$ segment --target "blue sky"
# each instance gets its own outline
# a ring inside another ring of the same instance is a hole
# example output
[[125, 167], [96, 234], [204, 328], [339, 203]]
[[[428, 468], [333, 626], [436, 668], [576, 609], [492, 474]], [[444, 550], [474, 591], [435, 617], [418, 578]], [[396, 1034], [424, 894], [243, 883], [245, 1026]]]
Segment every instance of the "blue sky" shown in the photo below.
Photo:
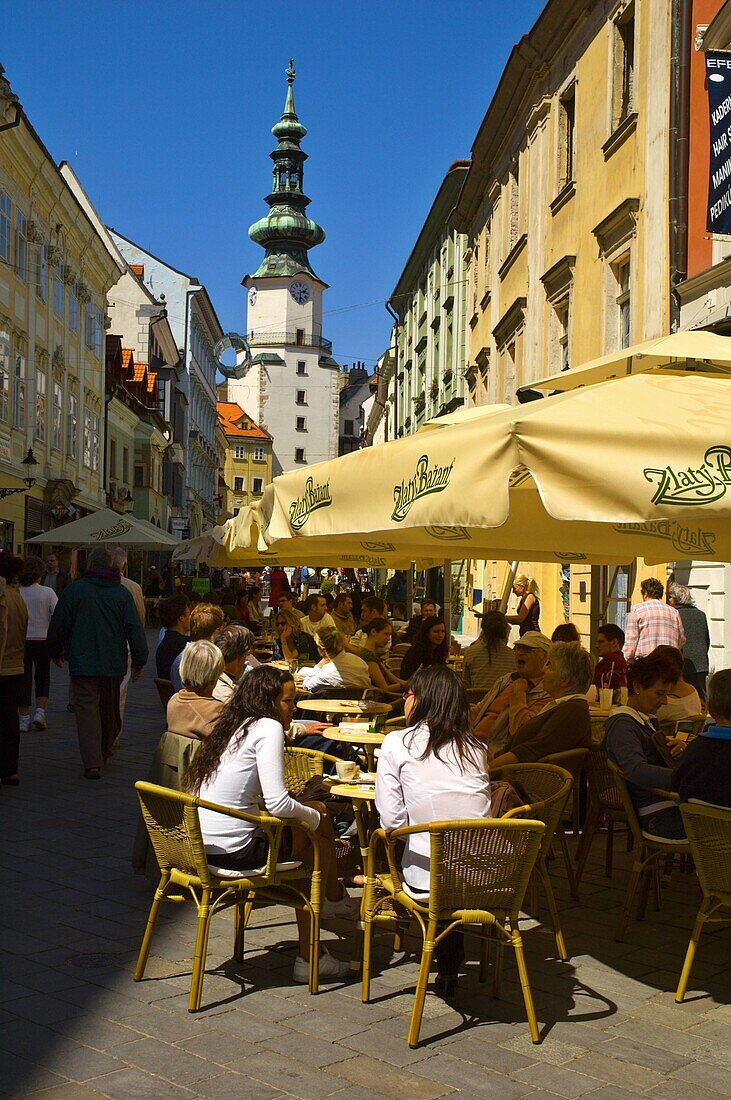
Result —
[[263, 199], [270, 185], [271, 127], [281, 115], [286, 87], [284, 73], [290, 55], [296, 59], [296, 109], [307, 130], [305, 188], [312, 201], [308, 213], [326, 229], [327, 241], [311, 253], [314, 270], [331, 286], [325, 298], [324, 334], [334, 341], [334, 355], [341, 363], [364, 359], [370, 368], [389, 341], [389, 319], [383, 304], [397, 280], [445, 172], [453, 160], [467, 155], [513, 44], [531, 27], [543, 4], [529, 0], [511, 3], [492, 0], [399, 0], [365, 3], [352, 0], [317, 0], [267, 4], [252, 0], [159, 0], [26, 0], [5, 6], [0, 60], [30, 119], [54, 157], [69, 160], [106, 223], [206, 284], [225, 330], [244, 331], [244, 294], [240, 279], [258, 265], [262, 250], [247, 239], [248, 226], [267, 211]]

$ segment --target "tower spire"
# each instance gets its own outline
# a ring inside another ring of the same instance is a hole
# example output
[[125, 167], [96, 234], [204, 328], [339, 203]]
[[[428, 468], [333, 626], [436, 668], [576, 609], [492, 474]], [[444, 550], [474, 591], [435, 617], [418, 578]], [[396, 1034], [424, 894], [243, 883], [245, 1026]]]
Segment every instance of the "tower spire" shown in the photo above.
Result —
[[277, 141], [277, 147], [270, 155], [273, 162], [273, 181], [272, 190], [265, 200], [270, 208], [269, 213], [250, 227], [248, 236], [265, 249], [265, 256], [253, 277], [291, 276], [304, 271], [317, 278], [310, 265], [308, 250], [322, 242], [325, 237], [324, 230], [304, 213], [310, 201], [303, 191], [303, 169], [307, 154], [300, 148], [300, 142], [307, 132], [296, 114], [293, 89], [295, 77], [294, 60], [290, 59], [286, 72], [287, 88], [284, 110], [280, 119], [271, 130]]

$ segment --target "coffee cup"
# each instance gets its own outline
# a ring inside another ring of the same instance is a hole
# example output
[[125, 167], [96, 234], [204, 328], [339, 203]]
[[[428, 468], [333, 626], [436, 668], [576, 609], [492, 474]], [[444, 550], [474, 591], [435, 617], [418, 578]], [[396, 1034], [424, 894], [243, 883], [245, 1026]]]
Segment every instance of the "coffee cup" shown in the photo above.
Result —
[[610, 688], [601, 688], [599, 691], [599, 705], [601, 710], [610, 710], [613, 704], [613, 690]]
[[359, 776], [360, 770], [356, 761], [339, 761], [336, 762], [336, 772], [339, 779], [344, 782], [352, 782]]

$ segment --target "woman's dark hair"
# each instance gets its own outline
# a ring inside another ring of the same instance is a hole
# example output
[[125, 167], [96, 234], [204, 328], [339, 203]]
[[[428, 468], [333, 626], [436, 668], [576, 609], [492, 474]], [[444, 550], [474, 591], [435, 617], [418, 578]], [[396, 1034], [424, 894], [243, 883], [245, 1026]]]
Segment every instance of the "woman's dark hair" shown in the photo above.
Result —
[[237, 746], [244, 739], [251, 725], [260, 718], [268, 718], [279, 721], [277, 704], [286, 683], [294, 681], [290, 673], [271, 666], [262, 665], [253, 669], [243, 679], [222, 711], [212, 731], [203, 741], [200, 749], [187, 768], [183, 778], [184, 788], [192, 793], [199, 793], [202, 784], [217, 772], [223, 754], [235, 736]]
[[379, 617], [371, 620], [368, 623], [364, 628], [365, 634], [368, 638], [371, 634], [380, 632], [391, 625], [388, 619]]
[[581, 637], [575, 624], [569, 622], [560, 625], [556, 627], [551, 636], [551, 642], [581, 642]]
[[675, 668], [679, 679], [682, 674], [684, 663], [684, 658], [682, 652], [675, 647], [667, 645], [658, 645], [650, 656], [658, 656], [664, 658]]
[[14, 555], [9, 550], [4, 550], [0, 552], [0, 576], [9, 583], [15, 582], [21, 573], [23, 566], [23, 559]]
[[34, 584], [40, 581], [46, 572], [46, 568], [43, 559], [38, 556], [32, 555], [24, 559], [20, 575], [20, 585], [26, 587]]
[[409, 690], [413, 692], [416, 701], [408, 720], [409, 724], [415, 726], [423, 724], [429, 728], [428, 740], [422, 759], [431, 754], [442, 761], [441, 751], [452, 747], [461, 763], [485, 764], [484, 747], [473, 735], [470, 720], [470, 709], [465, 690], [456, 674], [442, 664], [436, 664], [426, 668], [422, 668], [415, 672], [409, 682]]
[[184, 615], [186, 610], [190, 605], [190, 601], [186, 595], [177, 595], [166, 598], [160, 605], [159, 616], [161, 625], [170, 630], [180, 618]]
[[[430, 616], [422, 621], [419, 638], [415, 644], [422, 655], [421, 665], [445, 664], [449, 653], [449, 642], [447, 637], [445, 620], [440, 616]], [[445, 637], [437, 647], [429, 639], [429, 632], [437, 625], [445, 625]]]
[[501, 645], [505, 644], [509, 635], [510, 627], [504, 613], [498, 610], [490, 610], [483, 615], [481, 621], [481, 633], [487, 649], [488, 656], [492, 658], [496, 655]]
[[675, 663], [655, 650], [649, 655], [635, 659], [628, 664], [626, 675], [628, 691], [632, 695], [635, 685], [645, 689], [659, 682], [675, 685], [679, 678], [679, 673]]

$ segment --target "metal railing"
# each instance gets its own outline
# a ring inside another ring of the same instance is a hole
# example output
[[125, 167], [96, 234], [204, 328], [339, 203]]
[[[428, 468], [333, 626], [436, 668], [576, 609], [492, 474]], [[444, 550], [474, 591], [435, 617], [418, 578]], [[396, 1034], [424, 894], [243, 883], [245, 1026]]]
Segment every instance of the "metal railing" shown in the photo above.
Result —
[[304, 332], [303, 330], [291, 330], [276, 332], [264, 330], [258, 332], [251, 330], [246, 338], [250, 346], [268, 346], [285, 344], [297, 347], [311, 347], [320, 348], [328, 354], [332, 354], [332, 342], [317, 334]]

